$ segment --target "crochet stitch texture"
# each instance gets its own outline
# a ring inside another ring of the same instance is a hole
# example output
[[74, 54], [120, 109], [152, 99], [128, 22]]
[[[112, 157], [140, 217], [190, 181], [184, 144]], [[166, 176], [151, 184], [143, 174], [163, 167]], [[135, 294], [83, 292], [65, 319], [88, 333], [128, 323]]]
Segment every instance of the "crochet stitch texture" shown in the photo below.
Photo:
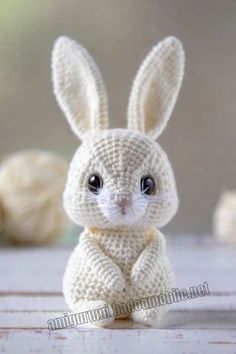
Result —
[[[56, 42], [53, 50], [52, 63], [54, 91], [57, 99], [73, 131], [82, 141], [71, 162], [64, 194], [64, 207], [69, 217], [77, 224], [83, 225], [86, 229], [80, 236], [79, 241], [68, 262], [63, 280], [63, 288], [65, 299], [72, 311], [81, 312], [101, 307], [105, 304], [124, 303], [131, 299], [145, 298], [155, 295], [163, 294], [174, 286], [174, 275], [166, 254], [165, 239], [158, 229], [168, 223], [177, 211], [178, 199], [174, 176], [167, 155], [155, 140], [164, 130], [175, 104], [182, 81], [184, 70], [184, 52], [181, 44], [175, 37], [169, 37], [154, 47], [141, 66], [135, 79], [131, 92], [128, 108], [128, 129], [108, 129], [107, 97], [101, 75], [93, 60], [85, 49], [76, 42], [65, 37], [60, 37]], [[168, 309], [164, 306], [132, 312], [130, 316], [136, 321], [151, 325], [158, 325], [163, 314]], [[153, 181], [155, 189], [149, 193], [141, 188], [145, 176]], [[88, 188], [89, 176], [95, 176], [101, 183], [97, 189]], [[98, 320], [95, 324], [99, 326], [109, 325], [115, 318]]]

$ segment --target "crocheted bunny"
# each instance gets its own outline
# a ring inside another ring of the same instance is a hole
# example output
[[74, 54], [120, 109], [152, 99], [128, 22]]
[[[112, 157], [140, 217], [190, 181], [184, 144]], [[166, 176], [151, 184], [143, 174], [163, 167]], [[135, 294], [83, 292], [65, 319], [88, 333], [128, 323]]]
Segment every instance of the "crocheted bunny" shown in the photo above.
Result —
[[[178, 199], [174, 177], [171, 166], [166, 154], [155, 140], [163, 131], [173, 110], [181, 86], [184, 70], [184, 52], [181, 44], [175, 37], [168, 37], [153, 48], [139, 69], [132, 88], [128, 108], [128, 129], [108, 129], [107, 96], [101, 75], [94, 61], [83, 47], [74, 41], [65, 37], [60, 37], [55, 44], [52, 57], [52, 66], [54, 90], [58, 102], [72, 129], [82, 142], [72, 160], [64, 193], [64, 207], [69, 217], [76, 223], [85, 227], [67, 265], [63, 281], [64, 296], [71, 310], [75, 312], [81, 312], [106, 306], [112, 311], [112, 304], [125, 303], [131, 299], [140, 299], [161, 294], [174, 286], [174, 275], [167, 257], [164, 237], [158, 229], [170, 221], [177, 211]], [[162, 315], [166, 310], [166, 305], [151, 308], [135, 310], [129, 314], [134, 321], [156, 326]], [[102, 326], [110, 324], [116, 317], [113, 310], [112, 317], [98, 320], [95, 324]]]

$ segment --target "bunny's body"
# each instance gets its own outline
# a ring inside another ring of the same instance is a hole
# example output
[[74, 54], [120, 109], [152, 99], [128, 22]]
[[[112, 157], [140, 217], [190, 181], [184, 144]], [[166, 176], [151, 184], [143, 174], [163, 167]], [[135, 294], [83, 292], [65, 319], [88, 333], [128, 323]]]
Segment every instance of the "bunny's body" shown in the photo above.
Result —
[[[95, 64], [83, 47], [66, 38], [60, 38], [56, 43], [53, 54], [53, 77], [56, 96], [74, 131], [82, 139], [82, 143], [75, 154], [70, 166], [67, 183], [64, 194], [64, 205], [68, 215], [75, 223], [83, 225], [85, 229], [68, 263], [63, 282], [64, 295], [69, 307], [76, 312], [81, 312], [107, 305], [124, 303], [128, 301], [163, 294], [174, 286], [174, 276], [167, 258], [164, 237], [157, 229], [167, 223], [177, 211], [178, 201], [174, 176], [167, 156], [155, 139], [164, 129], [174, 105], [182, 81], [184, 56], [180, 43], [174, 38], [167, 39], [154, 48], [142, 65], [134, 83], [130, 98], [128, 114], [128, 129], [118, 129], [108, 130], [107, 101], [104, 86], [99, 72]], [[167, 307], [160, 307], [133, 311], [131, 315], [134, 320], [156, 326]], [[114, 321], [112, 317], [97, 321], [97, 325], [106, 325]]]
[[[66, 300], [72, 310], [76, 312], [81, 311], [80, 305], [83, 304], [84, 300], [97, 303], [96, 309], [103, 304], [116, 304], [127, 303], [131, 298], [133, 300], [146, 298], [160, 294], [165, 294], [165, 291], [174, 287], [174, 276], [165, 252], [165, 241], [163, 235], [157, 231], [151, 230], [136, 230], [129, 229], [125, 230], [85, 230], [80, 237], [80, 242], [73, 252], [67, 267], [64, 279], [64, 292]], [[93, 262], [87, 259], [89, 252], [89, 246], [86, 248], [85, 244], [90, 241], [95, 242], [101, 253], [96, 255]], [[147, 324], [157, 323], [166, 308], [162, 306], [157, 311], [158, 317], [153, 318], [153, 313]], [[96, 267], [96, 262], [106, 262], [108, 256], [112, 261], [105, 264], [98, 277], [94, 270]], [[112, 270], [113, 266], [112, 262], [120, 268], [122, 274], [116, 274], [116, 269]], [[138, 319], [139, 311], [130, 313], [133, 319]], [[145, 259], [144, 252], [149, 252], [154, 259]], [[129, 313], [119, 315], [119, 317], [129, 317]], [[109, 324], [110, 318], [104, 322]], [[144, 264], [140, 264], [142, 259], [144, 260]]]

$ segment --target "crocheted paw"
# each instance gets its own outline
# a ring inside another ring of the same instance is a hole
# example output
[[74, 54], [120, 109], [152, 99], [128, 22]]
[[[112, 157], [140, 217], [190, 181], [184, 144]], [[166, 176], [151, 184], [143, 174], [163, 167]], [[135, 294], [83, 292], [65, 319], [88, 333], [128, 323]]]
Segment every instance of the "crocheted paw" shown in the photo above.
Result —
[[[102, 300], [96, 300], [92, 301], [80, 301], [75, 305], [73, 307], [73, 311], [76, 312], [86, 312], [88, 311], [87, 317], [88, 321], [87, 324], [94, 326], [101, 327], [107, 326], [111, 324], [114, 321], [115, 317], [111, 315], [113, 314], [113, 313], [111, 305]], [[91, 315], [90, 313], [91, 310]]]
[[114, 265], [113, 269], [109, 272], [108, 272], [106, 277], [105, 280], [105, 284], [104, 284], [108, 289], [118, 291], [122, 291], [125, 287], [125, 281], [122, 273], [119, 267], [115, 265]]
[[160, 323], [163, 315], [166, 311], [167, 310], [163, 307], [164, 308], [155, 308], [145, 309], [147, 310], [142, 309], [138, 311], [133, 312], [131, 316], [132, 316], [133, 321], [137, 322], [142, 323], [149, 326], [156, 327], [160, 326]]
[[148, 284], [152, 278], [152, 276], [151, 272], [150, 272], [138, 262], [134, 264], [134, 265], [131, 272], [131, 278], [132, 282], [136, 285], [140, 285], [144, 286]]

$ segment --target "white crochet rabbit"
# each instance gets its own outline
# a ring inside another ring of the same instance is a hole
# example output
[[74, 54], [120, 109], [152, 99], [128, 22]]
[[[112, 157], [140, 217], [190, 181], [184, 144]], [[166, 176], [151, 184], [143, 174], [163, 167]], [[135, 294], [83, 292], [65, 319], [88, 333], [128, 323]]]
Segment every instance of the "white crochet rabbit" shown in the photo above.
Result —
[[[145, 298], [163, 293], [174, 286], [174, 275], [167, 257], [164, 237], [157, 228], [161, 227], [170, 221], [177, 210], [178, 200], [174, 176], [167, 156], [155, 139], [162, 133], [168, 121], [176, 101], [181, 86], [184, 70], [184, 53], [181, 43], [174, 37], [167, 38], [154, 47], [141, 66], [132, 87], [128, 109], [128, 129], [108, 129], [107, 96], [101, 75], [94, 61], [83, 47], [74, 41], [65, 37], [60, 37], [55, 44], [52, 57], [52, 64], [54, 91], [59, 104], [75, 134], [81, 139], [82, 143], [75, 154], [71, 163], [64, 195], [64, 207], [70, 218], [77, 224], [83, 225], [85, 229], [80, 236], [78, 244], [70, 258], [64, 275], [63, 286], [65, 298], [71, 310], [80, 312], [115, 303], [124, 303], [131, 299]], [[132, 320], [151, 325], [157, 325], [166, 307], [162, 306], [131, 312]], [[115, 316], [95, 322], [104, 327], [114, 320]]]

